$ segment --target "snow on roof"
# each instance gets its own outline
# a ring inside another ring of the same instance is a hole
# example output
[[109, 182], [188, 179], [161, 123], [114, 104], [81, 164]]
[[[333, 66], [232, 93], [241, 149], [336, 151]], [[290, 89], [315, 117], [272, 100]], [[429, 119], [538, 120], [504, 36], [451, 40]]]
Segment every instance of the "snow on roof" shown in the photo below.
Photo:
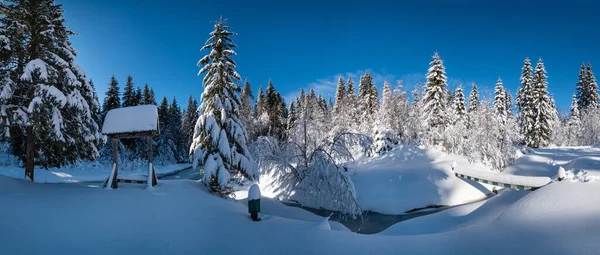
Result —
[[107, 135], [137, 132], [157, 131], [159, 130], [158, 123], [158, 111], [156, 105], [142, 105], [140, 106], [124, 107], [111, 110], [106, 114], [102, 130], [103, 134]]

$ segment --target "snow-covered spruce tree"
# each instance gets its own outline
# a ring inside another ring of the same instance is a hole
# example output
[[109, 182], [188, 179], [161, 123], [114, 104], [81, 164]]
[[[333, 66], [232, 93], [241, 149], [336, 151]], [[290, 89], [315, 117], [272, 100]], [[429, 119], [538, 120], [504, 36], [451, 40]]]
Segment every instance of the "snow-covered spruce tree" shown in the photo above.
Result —
[[572, 146], [579, 145], [581, 136], [581, 125], [580, 114], [577, 97], [578, 96], [574, 95], [572, 101], [570, 108], [570, 116], [567, 125], [566, 144]]
[[375, 117], [377, 106], [377, 97], [375, 85], [373, 83], [373, 79], [370, 73], [366, 72], [365, 74], [360, 77], [359, 89], [357, 101], [358, 107], [358, 113], [359, 129], [361, 133], [366, 134], [370, 134], [372, 130], [373, 124]]
[[69, 37], [76, 34], [66, 28], [62, 6], [56, 4], [51, 0], [41, 0], [36, 2], [16, 1], [4, 1], [0, 3], [1, 17], [0, 23], [1, 65], [0, 84], [3, 125], [8, 126], [13, 153], [25, 163], [25, 176], [33, 180], [34, 157], [35, 163], [45, 167], [59, 167], [81, 158], [92, 159], [98, 156], [96, 145], [102, 137], [92, 114], [93, 106], [98, 104], [94, 99], [93, 90], [90, 86], [81, 67], [75, 62], [76, 51], [72, 48]]
[[356, 91], [355, 92], [353, 80], [349, 76], [347, 83], [347, 90], [344, 96], [344, 110], [343, 112], [344, 116], [344, 120], [340, 125], [344, 127], [351, 131], [357, 130], [358, 119]]
[[589, 106], [589, 100], [590, 102], [589, 96], [587, 92], [587, 82], [586, 84], [587, 74], [586, 67], [584, 63], [582, 63], [580, 67], [580, 70], [577, 84], [576, 85], [576, 94], [577, 104], [579, 108], [580, 111], [587, 107], [588, 104]]
[[466, 128], [467, 120], [467, 113], [464, 94], [461, 85], [460, 85], [455, 89], [454, 96], [453, 108], [454, 122], [455, 126], [456, 124], [457, 123], [462, 123]]
[[537, 115], [537, 110], [535, 107], [534, 101], [536, 98], [536, 90], [534, 86], [534, 82], [532, 68], [530, 61], [527, 57], [523, 66], [520, 80], [522, 85], [519, 90], [519, 94], [517, 96], [517, 104], [519, 110], [518, 115], [518, 122], [520, 127], [520, 131], [523, 137], [523, 144], [530, 146], [537, 144], [534, 138], [535, 134], [535, 126]]
[[256, 137], [265, 136], [268, 134], [269, 120], [269, 114], [267, 110], [267, 106], [266, 97], [261, 84], [258, 92], [257, 99], [255, 107], [255, 111], [256, 117], [252, 126], [251, 133], [250, 137]]
[[511, 92], [505, 88], [505, 95], [506, 107], [505, 105], [506, 114], [507, 118], [514, 118], [513, 113], [513, 100], [511, 94]]
[[180, 107], [177, 102], [176, 98], [173, 98], [169, 107], [170, 126], [171, 132], [175, 146], [174, 150], [175, 154], [175, 159], [178, 163], [186, 161], [188, 152], [189, 144], [186, 143], [186, 139], [183, 133], [183, 115]]
[[506, 100], [506, 92], [503, 86], [503, 83], [501, 78], [499, 78], [496, 84], [495, 89], [494, 95], [495, 95], [493, 104], [495, 111], [496, 115], [496, 119], [498, 120], [499, 125], [503, 128], [505, 125], [507, 121], [506, 108], [507, 103]]
[[407, 132], [407, 128], [409, 116], [409, 99], [405, 90], [404, 91], [403, 83], [400, 79], [397, 85], [393, 92], [392, 99], [394, 106], [394, 111], [395, 119], [394, 117], [392, 128], [400, 141], [408, 141]]
[[423, 100], [424, 108], [423, 117], [427, 127], [426, 141], [425, 141], [428, 146], [442, 145], [442, 137], [447, 127], [448, 123], [446, 108], [447, 105], [446, 84], [447, 79], [445, 73], [445, 67], [437, 52], [435, 52], [426, 77], [427, 81], [426, 86], [427, 92]]
[[534, 89], [533, 108], [538, 111], [535, 115], [535, 122], [532, 136], [526, 137], [527, 145], [534, 148], [543, 147], [548, 146], [552, 138], [553, 126], [557, 118], [556, 109], [553, 105], [549, 96], [547, 88], [546, 73], [542, 59], [540, 57], [535, 69], [533, 89]]
[[584, 106], [584, 109], [591, 108], [597, 108], [599, 103], [598, 86], [594, 75], [592, 71], [592, 68], [590, 63], [588, 63], [586, 71], [586, 92], [589, 103], [588, 105]]
[[600, 144], [600, 125], [597, 124], [600, 123], [600, 108], [589, 108], [579, 114], [581, 114], [581, 134], [580, 145], [595, 145]]
[[292, 101], [290, 104], [289, 109], [288, 117], [286, 125], [286, 132], [289, 134], [290, 129], [293, 127], [296, 120], [296, 111], [295, 102]]
[[141, 89], [141, 88], [138, 87], [136, 90], [134, 98], [134, 103], [137, 107], [137, 105], [142, 105], [143, 103], [143, 93]]
[[254, 98], [252, 91], [251, 86], [247, 78], [244, 83], [244, 86], [240, 95], [241, 104], [240, 107], [240, 118], [246, 127], [250, 136], [248, 139], [252, 140], [252, 134], [251, 130], [253, 130], [254, 118], [253, 106], [252, 105]]
[[336, 89], [335, 100], [335, 104], [333, 109], [334, 117], [338, 118], [341, 113], [342, 113], [344, 109], [344, 104], [343, 106], [344, 100], [344, 95], [346, 92], [344, 80], [342, 76], [340, 76], [338, 80], [338, 84]]
[[102, 109], [103, 115], [105, 116], [108, 111], [121, 107], [121, 102], [119, 89], [118, 82], [115, 77], [114, 75], [110, 78], [109, 87], [105, 95], [104, 101]]
[[135, 106], [135, 90], [133, 80], [130, 74], [127, 78], [126, 84], [124, 90], [122, 97], [122, 107]]
[[419, 96], [422, 94], [423, 87], [421, 84], [417, 84], [412, 92], [413, 100], [409, 107], [409, 117], [407, 121], [405, 126], [406, 128], [404, 142], [406, 143], [421, 144], [423, 141], [425, 126], [423, 122], [422, 114], [423, 108], [423, 103]]
[[267, 135], [276, 137], [280, 140], [285, 140], [285, 135], [287, 120], [286, 122], [287, 114], [287, 110], [283, 99], [280, 94], [276, 90], [271, 80], [269, 80], [265, 96], [265, 110], [268, 114]]
[[194, 132], [195, 124], [198, 118], [198, 111], [197, 113], [198, 105], [197, 101], [191, 94], [188, 99], [188, 103], [183, 117], [183, 124], [182, 130], [185, 143], [186, 153], [190, 154], [187, 150], [192, 143]]
[[203, 66], [198, 74], [205, 75], [203, 80], [204, 90], [202, 97], [202, 103], [199, 108], [200, 114], [195, 130], [193, 142], [190, 149], [194, 151], [194, 166], [204, 163], [204, 180], [210, 187], [213, 192], [223, 194], [230, 192], [229, 183], [231, 175], [240, 173], [247, 178], [252, 179], [258, 178], [258, 168], [246, 145], [248, 135], [245, 127], [239, 118], [239, 110], [240, 100], [238, 94], [241, 89], [236, 83], [241, 81], [239, 74], [235, 71], [236, 65], [231, 56], [235, 54], [233, 48], [237, 47], [230, 37], [236, 33], [232, 33], [224, 20], [220, 19], [214, 26], [214, 30], [210, 33], [210, 37], [201, 50], [210, 50], [209, 54], [200, 59], [198, 65]]
[[472, 89], [469, 95], [468, 110], [468, 112], [475, 112], [477, 109], [479, 105], [479, 96], [477, 87], [475, 83], [473, 81], [472, 85]]
[[167, 98], [164, 95], [158, 107], [159, 124], [161, 131], [159, 135], [154, 138], [154, 144], [156, 153], [155, 160], [158, 162], [176, 162], [176, 153], [174, 150], [176, 144], [173, 138], [174, 138], [171, 122], [172, 120], [170, 110], [170, 106]]
[[143, 104], [146, 105], [157, 105], [157, 103], [153, 89], [148, 86], [148, 84], [145, 84], [143, 91]]
[[391, 86], [388, 81], [384, 81], [384, 85], [380, 108], [377, 113], [377, 116], [375, 124], [375, 137], [372, 151], [375, 153], [381, 154], [391, 149], [393, 145], [399, 143], [397, 138], [394, 130], [393, 130], [396, 119], [396, 105], [393, 96]]

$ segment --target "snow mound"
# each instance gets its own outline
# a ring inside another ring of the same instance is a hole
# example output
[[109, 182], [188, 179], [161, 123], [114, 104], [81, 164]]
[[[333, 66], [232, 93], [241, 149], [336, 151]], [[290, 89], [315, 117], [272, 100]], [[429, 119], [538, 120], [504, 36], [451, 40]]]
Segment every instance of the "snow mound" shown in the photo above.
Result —
[[253, 200], [260, 199], [261, 198], [260, 189], [258, 185], [259, 184], [252, 184], [248, 191], [248, 198], [249, 200]]
[[454, 155], [447, 155], [436, 151], [410, 146], [398, 146], [382, 156], [364, 159], [348, 166], [351, 172], [350, 176], [355, 186], [358, 203], [364, 211], [373, 211], [385, 214], [401, 214], [411, 209], [426, 207], [430, 205], [456, 205], [484, 198], [487, 194], [491, 193], [492, 186], [468, 180], [463, 180], [455, 177], [451, 169], [455, 161], [456, 168], [478, 170], [482, 167], [471, 164], [466, 157]]
[[104, 135], [127, 133], [134, 132], [157, 131], [159, 130], [158, 123], [158, 111], [156, 105], [143, 105], [139, 106], [125, 107], [111, 110], [106, 115], [103, 126], [102, 131]]

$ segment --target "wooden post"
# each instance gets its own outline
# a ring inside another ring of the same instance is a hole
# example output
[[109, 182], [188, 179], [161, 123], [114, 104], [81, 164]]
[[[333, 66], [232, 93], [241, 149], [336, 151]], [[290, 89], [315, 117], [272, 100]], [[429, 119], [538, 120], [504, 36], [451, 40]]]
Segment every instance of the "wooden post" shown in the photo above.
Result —
[[153, 164], [153, 150], [152, 137], [150, 136], [146, 136], [147, 144], [147, 148], [148, 156], [147, 154], [148, 159], [149, 169], [151, 169], [149, 173], [149, 174], [153, 175], [151, 177], [152, 183], [152, 187], [156, 185], [157, 185], [157, 179]]
[[25, 178], [32, 180], [30, 181], [34, 181], [34, 140], [33, 127], [30, 125], [26, 127], [26, 150], [25, 171]]
[[112, 153], [113, 161], [113, 165], [115, 165], [115, 171], [113, 176], [112, 177], [112, 183], [109, 183], [110, 187], [114, 189], [118, 188], [118, 179], [117, 181], [118, 175], [118, 163], [119, 159], [118, 152], [118, 138], [112, 138], [112, 149], [113, 149]]

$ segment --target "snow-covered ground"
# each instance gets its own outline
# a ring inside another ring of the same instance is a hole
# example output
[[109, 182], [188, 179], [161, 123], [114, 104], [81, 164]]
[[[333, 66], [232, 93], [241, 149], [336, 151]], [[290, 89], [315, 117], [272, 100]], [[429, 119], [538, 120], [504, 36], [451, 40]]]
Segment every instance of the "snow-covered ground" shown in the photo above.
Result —
[[[110, 166], [106, 166], [95, 162], [87, 162], [85, 163], [77, 164], [63, 168], [52, 168], [47, 170], [36, 167], [35, 169], [34, 178], [36, 183], [66, 183], [89, 182], [102, 182], [107, 179], [110, 173]], [[171, 174], [186, 168], [191, 167], [191, 164], [167, 164], [165, 165], [155, 165], [155, 169], [158, 177]], [[0, 166], [0, 175], [6, 176], [19, 179], [24, 179], [24, 168], [16, 166]], [[119, 168], [119, 177], [143, 175], [147, 175], [148, 170], [147, 166], [140, 166], [142, 167], [130, 168]]]
[[[203, 184], [189, 180], [162, 180], [156, 188], [145, 189], [145, 185], [121, 184], [117, 190], [104, 190], [97, 184], [81, 183], [41, 185], [22, 180], [0, 176], [0, 238], [0, 254], [303, 254], [560, 254], [596, 254], [600, 249], [600, 184], [594, 177], [585, 182], [578, 178], [550, 184], [536, 191], [507, 190], [488, 200], [457, 207], [434, 214], [398, 223], [382, 233], [374, 235], [363, 235], [350, 232], [338, 223], [323, 224], [323, 218], [294, 207], [285, 207], [273, 200], [262, 198], [261, 222], [251, 222], [241, 190], [237, 200], [227, 200], [210, 195]], [[451, 180], [450, 170], [442, 167], [458, 158], [415, 150], [392, 154], [358, 164], [353, 180], [374, 182], [370, 186], [392, 203], [403, 197], [437, 198], [442, 201], [453, 195], [458, 201], [467, 188]], [[580, 148], [569, 150], [574, 159], [586, 157], [585, 169], [592, 178], [599, 171], [594, 155], [600, 155], [599, 148]], [[541, 153], [555, 162], [562, 161], [564, 150], [559, 148], [533, 151], [516, 162], [515, 169], [524, 169], [528, 157], [536, 160]], [[400, 183], [413, 179], [426, 187], [412, 186], [403, 193], [392, 189], [391, 176]], [[382, 163], [395, 157], [401, 171], [394, 173], [390, 169], [394, 163]], [[555, 168], [562, 163], [537, 165], [537, 167]], [[357, 184], [357, 193], [367, 187]], [[417, 161], [429, 167], [418, 168]], [[384, 205], [383, 199], [372, 205]], [[371, 173], [360, 166], [373, 168]], [[415, 173], [418, 169], [425, 169], [423, 173]], [[555, 173], [552, 169], [540, 172]], [[431, 182], [419, 180], [420, 176]], [[396, 194], [384, 194], [386, 190]]]
[[457, 179], [451, 169], [454, 161], [457, 168], [465, 169], [482, 170], [481, 166], [470, 164], [465, 157], [454, 155], [447, 155], [431, 150], [410, 146], [399, 146], [383, 155], [365, 159], [349, 166], [351, 173], [351, 178], [354, 183], [359, 204], [364, 211], [368, 210], [386, 214], [401, 214], [411, 209], [425, 207], [431, 205], [456, 205], [484, 198], [491, 192], [493, 187], [472, 181]]

